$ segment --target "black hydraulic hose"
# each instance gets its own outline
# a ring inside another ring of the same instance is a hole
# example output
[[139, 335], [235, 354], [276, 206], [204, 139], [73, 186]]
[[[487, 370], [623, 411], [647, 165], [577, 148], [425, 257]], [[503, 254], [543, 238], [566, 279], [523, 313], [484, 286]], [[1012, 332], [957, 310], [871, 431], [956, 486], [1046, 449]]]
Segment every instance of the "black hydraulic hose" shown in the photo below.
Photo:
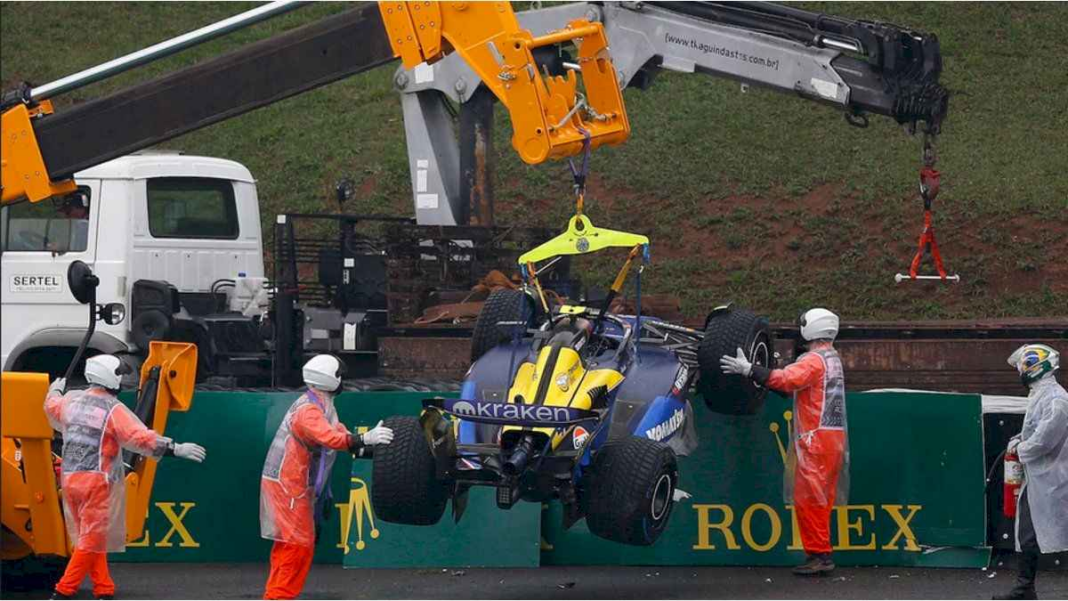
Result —
[[74, 356], [65, 373], [64, 380], [69, 380], [76, 366], [79, 362], [85, 351], [95, 331], [97, 306], [95, 300], [95, 289], [92, 294], [92, 298], [88, 304], [89, 310], [89, 324], [86, 332]]
[[220, 278], [212, 283], [210, 287], [210, 292], [215, 295], [217, 289], [223, 287], [227, 285], [231, 286], [235, 286], [236, 284], [235, 280], [230, 278]]
[[741, 27], [755, 31], [788, 38], [807, 44], [814, 44], [818, 36], [812, 28], [799, 21], [774, 15], [757, 13], [744, 9], [716, 3], [672, 1], [648, 2], [648, 4], [692, 17], [712, 22]]
[[[156, 405], [161, 372], [161, 366], [155, 366], [150, 369], [148, 377], [139, 391], [134, 410], [135, 415], [144, 423], [151, 427]], [[123, 461], [130, 471], [135, 470], [142, 459], [140, 455], [127, 450], [123, 452]]]
[[786, 18], [798, 21], [816, 30], [831, 33], [843, 35], [850, 35], [850, 28], [857, 25], [856, 21], [830, 15], [800, 9], [785, 5], [768, 2], [750, 1], [739, 1], [737, 2], [730, 2], [730, 6], [744, 9], [754, 12]]
[[702, 20], [743, 28], [752, 31], [785, 38], [810, 46], [824, 47], [834, 40], [852, 47], [858, 52], [869, 55], [871, 51], [858, 36], [865, 33], [858, 24], [838, 18], [763, 2], [732, 2], [728, 3], [663, 1], [648, 3], [655, 6]]
[[984, 491], [988, 490], [993, 477], [994, 472], [997, 467], [1007, 451], [1007, 449], [1001, 452], [995, 459], [991, 467], [987, 473], [984, 487]]

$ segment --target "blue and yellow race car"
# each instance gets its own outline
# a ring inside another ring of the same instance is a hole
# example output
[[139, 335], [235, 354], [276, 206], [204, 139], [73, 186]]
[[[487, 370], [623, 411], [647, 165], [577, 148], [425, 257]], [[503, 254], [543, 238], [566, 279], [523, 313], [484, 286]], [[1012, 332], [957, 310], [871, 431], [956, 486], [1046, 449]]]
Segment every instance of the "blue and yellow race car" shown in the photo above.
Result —
[[[471, 486], [495, 486], [498, 507], [509, 509], [518, 501], [543, 502], [557, 498], [564, 507], [565, 527], [585, 517], [591, 533], [606, 539], [632, 545], [653, 545], [669, 522], [678, 482], [677, 456], [691, 452], [697, 443], [690, 397], [698, 391], [715, 412], [750, 415], [759, 409], [766, 391], [741, 377], [722, 375], [717, 360], [741, 347], [755, 364], [771, 366], [775, 358], [768, 322], [750, 312], [725, 306], [711, 312], [702, 331], [641, 315], [640, 274], [650, 255], [647, 237], [594, 227], [585, 215], [574, 216], [567, 231], [519, 258], [526, 284], [522, 290], [498, 290], [488, 298], [477, 321], [472, 340], [473, 361], [457, 398], [426, 399], [421, 416], [395, 416], [384, 422], [395, 431], [393, 443], [375, 450], [371, 496], [376, 517], [390, 522], [425, 525], [438, 523], [451, 497], [454, 520], [461, 518]], [[628, 257], [600, 307], [550, 304], [537, 275], [561, 257], [594, 252], [613, 247], [630, 248]], [[607, 310], [637, 261], [636, 315], [617, 315]]]

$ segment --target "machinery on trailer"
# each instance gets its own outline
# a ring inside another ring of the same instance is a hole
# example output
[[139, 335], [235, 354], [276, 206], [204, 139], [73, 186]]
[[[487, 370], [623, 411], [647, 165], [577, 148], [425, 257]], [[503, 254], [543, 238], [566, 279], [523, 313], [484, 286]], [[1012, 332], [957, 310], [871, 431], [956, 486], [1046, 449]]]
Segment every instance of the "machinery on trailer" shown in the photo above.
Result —
[[[322, 294], [289, 295], [308, 287], [292, 270], [266, 280], [254, 180], [245, 168], [229, 161], [170, 155], [126, 156], [174, 137], [383, 64], [398, 56], [404, 61], [394, 79], [401, 96], [417, 226], [492, 225], [492, 112], [498, 100], [510, 112], [515, 150], [532, 164], [623, 141], [630, 131], [620, 89], [649, 86], [661, 70], [708, 73], [779, 90], [843, 109], [850, 123], [865, 125], [868, 113], [888, 116], [933, 140], [947, 111], [946, 91], [938, 84], [942, 60], [936, 37], [887, 24], [843, 19], [765, 3], [572, 3], [514, 14], [508, 3], [385, 2], [355, 8], [113, 94], [54, 112], [50, 98], [295, 8], [300, 3], [276, 2], [43, 86], [24, 85], [4, 95], [2, 166], [4, 307], [3, 369], [54, 370], [71, 356], [84, 327], [63, 294], [61, 276], [73, 258], [97, 264], [103, 295], [129, 309], [128, 326], [103, 326], [90, 343], [90, 352], [117, 352], [139, 362], [152, 340], [184, 339], [200, 346], [200, 376], [222, 375], [244, 384], [284, 383], [304, 353], [328, 348], [355, 362], [373, 346], [372, 328], [382, 320], [381, 298], [364, 272], [377, 270], [382, 256], [345, 252], [343, 232], [334, 246], [302, 260], [317, 262]], [[452, 103], [459, 103], [458, 136], [453, 131]]]

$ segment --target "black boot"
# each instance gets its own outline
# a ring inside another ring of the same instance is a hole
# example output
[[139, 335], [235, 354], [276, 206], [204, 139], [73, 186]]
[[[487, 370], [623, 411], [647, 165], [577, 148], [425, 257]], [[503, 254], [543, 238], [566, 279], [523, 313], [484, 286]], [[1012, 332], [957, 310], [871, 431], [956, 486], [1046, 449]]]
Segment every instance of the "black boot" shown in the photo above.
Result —
[[823, 554], [814, 554], [808, 555], [806, 562], [796, 567], [792, 570], [795, 575], [808, 576], [824, 574], [828, 573], [834, 570], [835, 566], [829, 553]]
[[1008, 593], [1000, 595], [995, 595], [992, 599], [999, 600], [1032, 600], [1038, 598], [1035, 587], [1035, 583], [1039, 553], [1031, 551], [1025, 551], [1018, 557], [1018, 574], [1016, 584]]

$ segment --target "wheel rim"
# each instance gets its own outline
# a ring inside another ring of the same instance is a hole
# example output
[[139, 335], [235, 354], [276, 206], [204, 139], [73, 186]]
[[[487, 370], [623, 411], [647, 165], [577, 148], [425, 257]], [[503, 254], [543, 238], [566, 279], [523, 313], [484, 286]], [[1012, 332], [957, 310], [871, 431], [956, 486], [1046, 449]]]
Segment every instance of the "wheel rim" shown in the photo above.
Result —
[[662, 474], [658, 480], [654, 489], [650, 509], [652, 518], [657, 521], [663, 518], [666, 513], [672, 499], [673, 493], [673, 486], [670, 474]]
[[[770, 352], [766, 338], [762, 336], [758, 336], [750, 350], [750, 357], [753, 365], [758, 365], [767, 368], [770, 364]], [[754, 385], [759, 389], [765, 387], [752, 379]]]

